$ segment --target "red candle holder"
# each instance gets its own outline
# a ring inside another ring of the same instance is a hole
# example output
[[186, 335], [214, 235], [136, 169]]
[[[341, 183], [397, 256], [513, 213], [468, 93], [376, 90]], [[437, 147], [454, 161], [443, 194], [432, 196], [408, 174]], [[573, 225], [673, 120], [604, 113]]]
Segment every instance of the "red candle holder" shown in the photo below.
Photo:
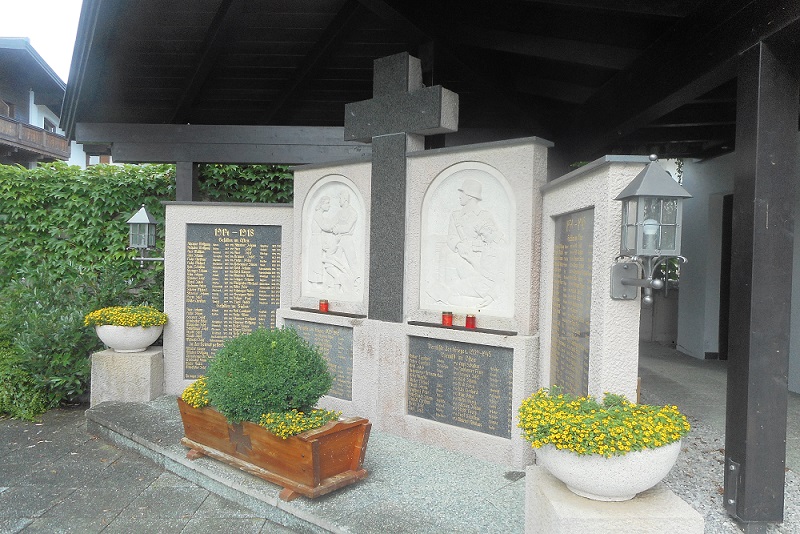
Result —
[[322, 312], [327, 313], [329, 310], [329, 305], [328, 300], [322, 299], [319, 302], [319, 311]]
[[453, 325], [453, 316], [452, 312], [445, 311], [443, 312], [442, 313], [442, 324], [443, 326], [447, 326], [449, 327]]
[[466, 316], [465, 327], [468, 329], [475, 329], [476, 327], [476, 319], [475, 315], [470, 314]]

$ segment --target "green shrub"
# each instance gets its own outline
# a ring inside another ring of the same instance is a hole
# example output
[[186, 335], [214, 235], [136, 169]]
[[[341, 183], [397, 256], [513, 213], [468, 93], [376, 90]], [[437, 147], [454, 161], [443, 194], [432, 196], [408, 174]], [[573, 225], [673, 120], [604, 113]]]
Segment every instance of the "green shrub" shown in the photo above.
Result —
[[88, 310], [101, 308], [112, 303], [128, 303], [139, 299], [135, 288], [116, 271], [114, 265], [99, 266], [100, 271], [93, 271], [67, 264], [63, 273], [57, 274], [44, 267], [28, 272], [26, 276], [11, 280], [0, 292], [0, 341], [14, 348], [17, 358], [17, 365], [30, 375], [36, 385], [45, 395], [45, 403], [48, 408], [57, 406], [64, 402], [75, 402], [87, 391], [90, 375], [90, 354], [103, 347], [93, 330], [84, 326], [84, 316]]
[[251, 421], [257, 424], [264, 413], [283, 412], [294, 410], [308, 412], [331, 387], [332, 379], [325, 360], [318, 349], [308, 343], [292, 329], [261, 329], [227, 341], [210, 362], [207, 373], [208, 396], [211, 404], [231, 422]]
[[0, 350], [0, 415], [5, 415], [13, 418], [34, 421], [38, 419], [48, 408], [44, 392], [32, 375], [23, 366], [21, 360], [9, 346], [2, 346]]

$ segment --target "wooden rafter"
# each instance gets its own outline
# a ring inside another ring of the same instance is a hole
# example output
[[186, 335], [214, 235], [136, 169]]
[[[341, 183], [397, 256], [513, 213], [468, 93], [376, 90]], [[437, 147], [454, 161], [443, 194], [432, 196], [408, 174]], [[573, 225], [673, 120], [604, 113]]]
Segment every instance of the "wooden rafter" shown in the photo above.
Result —
[[310, 51], [303, 59], [293, 76], [263, 115], [258, 118], [259, 124], [271, 124], [295, 92], [323, 62], [330, 54], [332, 49], [350, 32], [353, 26], [363, 12], [363, 8], [357, 0], [347, 0]]
[[220, 4], [210, 26], [203, 44], [200, 56], [184, 89], [172, 115], [170, 122], [175, 123], [185, 122], [192, 104], [205, 83], [221, 52], [222, 45], [238, 17], [243, 10], [243, 0], [223, 0]]
[[620, 72], [584, 104], [561, 137], [580, 150], [572, 154], [573, 159], [587, 159], [602, 153], [603, 149], [616, 141], [734, 77], [736, 57], [760, 41], [788, 28], [800, 25], [800, 4], [795, 0], [772, 0], [761, 2], [750, 0], [729, 0], [724, 2], [707, 2], [689, 17], [680, 20], [669, 33], [657, 41], [628, 68]]

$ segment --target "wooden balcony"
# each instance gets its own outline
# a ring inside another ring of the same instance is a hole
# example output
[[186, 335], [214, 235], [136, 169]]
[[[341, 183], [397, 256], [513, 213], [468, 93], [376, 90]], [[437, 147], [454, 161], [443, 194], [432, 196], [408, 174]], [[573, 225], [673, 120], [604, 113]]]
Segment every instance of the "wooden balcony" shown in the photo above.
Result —
[[11, 148], [39, 155], [39, 159], [48, 160], [65, 160], [70, 158], [70, 144], [66, 137], [5, 117], [0, 115], [0, 148]]

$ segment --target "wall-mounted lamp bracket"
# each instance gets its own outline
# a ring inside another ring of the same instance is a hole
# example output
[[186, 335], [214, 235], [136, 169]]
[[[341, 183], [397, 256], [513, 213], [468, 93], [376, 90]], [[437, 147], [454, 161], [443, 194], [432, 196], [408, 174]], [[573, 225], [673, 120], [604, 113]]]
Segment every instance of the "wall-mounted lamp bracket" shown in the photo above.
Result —
[[[638, 296], [638, 292], [635, 288], [641, 286], [644, 290], [643, 302], [648, 305], [653, 302], [652, 289], [660, 290], [665, 286], [665, 282], [658, 278], [654, 278], [655, 272], [659, 265], [668, 260], [670, 256], [646, 257], [631, 256], [631, 261], [618, 261], [628, 256], [619, 256], [616, 263], [612, 264], [611, 273], [611, 298], [615, 300], [633, 300]], [[682, 262], [686, 262], [686, 258], [679, 256], [674, 256]], [[638, 274], [640, 266], [643, 271], [641, 279]]]
[[164, 258], [162, 257], [146, 257], [142, 256], [144, 257], [139, 257], [131, 258], [135, 261], [139, 261], [140, 263], [140, 267], [144, 268], [144, 263], [147, 262], [164, 262]]
[[611, 298], [615, 300], [632, 300], [638, 298], [638, 291], [635, 284], [630, 284], [630, 282], [646, 282], [638, 278], [640, 265], [636, 262], [632, 261], [622, 262], [612, 264], [611, 269]]

